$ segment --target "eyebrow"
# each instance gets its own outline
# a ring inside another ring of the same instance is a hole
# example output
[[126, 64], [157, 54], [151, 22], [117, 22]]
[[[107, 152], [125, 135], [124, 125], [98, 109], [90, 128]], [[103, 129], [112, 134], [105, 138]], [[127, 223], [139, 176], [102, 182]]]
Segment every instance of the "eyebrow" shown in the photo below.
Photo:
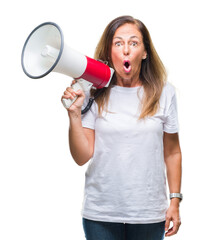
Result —
[[[137, 38], [139, 41], [139, 38], [138, 37], [134, 35], [135, 36], [131, 36], [130, 39]], [[119, 36], [114, 37], [113, 39], [117, 38], [122, 40], [123, 38]]]

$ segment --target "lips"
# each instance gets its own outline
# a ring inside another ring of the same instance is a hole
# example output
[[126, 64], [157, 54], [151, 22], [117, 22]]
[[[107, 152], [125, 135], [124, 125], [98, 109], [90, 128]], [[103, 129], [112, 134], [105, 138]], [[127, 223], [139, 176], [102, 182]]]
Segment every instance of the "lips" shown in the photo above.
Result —
[[128, 73], [131, 71], [131, 65], [129, 60], [124, 60], [123, 63], [123, 67], [125, 72]]

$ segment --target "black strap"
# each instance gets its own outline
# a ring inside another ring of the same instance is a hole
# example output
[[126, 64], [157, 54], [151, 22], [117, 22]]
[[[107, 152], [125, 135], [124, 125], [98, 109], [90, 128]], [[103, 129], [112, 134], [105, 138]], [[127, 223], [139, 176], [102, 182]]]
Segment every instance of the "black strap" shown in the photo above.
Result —
[[105, 88], [101, 88], [103, 89], [96, 89], [98, 90], [94, 93], [94, 97], [93, 98], [89, 98], [89, 101], [87, 105], [81, 112], [81, 114], [85, 114], [91, 107], [95, 99], [103, 92], [104, 92]]

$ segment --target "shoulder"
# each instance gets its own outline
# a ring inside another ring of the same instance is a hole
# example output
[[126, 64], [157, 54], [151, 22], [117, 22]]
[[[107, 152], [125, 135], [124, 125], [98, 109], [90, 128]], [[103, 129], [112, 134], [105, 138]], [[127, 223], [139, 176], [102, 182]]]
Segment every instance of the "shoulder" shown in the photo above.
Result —
[[171, 106], [172, 101], [174, 101], [176, 97], [176, 89], [174, 85], [169, 82], [166, 82], [163, 88], [162, 93], [160, 99], [160, 106], [163, 108], [169, 108], [170, 104]]
[[164, 86], [162, 91], [162, 95], [172, 97], [174, 95], [175, 95], [176, 90], [175, 86], [171, 83], [167, 81]]

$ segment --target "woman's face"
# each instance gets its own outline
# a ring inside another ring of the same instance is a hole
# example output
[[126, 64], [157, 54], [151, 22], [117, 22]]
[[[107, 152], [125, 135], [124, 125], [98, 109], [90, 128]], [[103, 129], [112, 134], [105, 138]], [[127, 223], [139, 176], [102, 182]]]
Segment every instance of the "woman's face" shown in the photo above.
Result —
[[134, 84], [138, 83], [142, 60], [146, 58], [146, 51], [144, 47], [142, 35], [135, 24], [127, 23], [117, 29], [113, 37], [111, 52], [111, 57], [112, 61], [116, 74], [117, 82], [120, 86], [121, 80], [124, 85], [134, 86]]

